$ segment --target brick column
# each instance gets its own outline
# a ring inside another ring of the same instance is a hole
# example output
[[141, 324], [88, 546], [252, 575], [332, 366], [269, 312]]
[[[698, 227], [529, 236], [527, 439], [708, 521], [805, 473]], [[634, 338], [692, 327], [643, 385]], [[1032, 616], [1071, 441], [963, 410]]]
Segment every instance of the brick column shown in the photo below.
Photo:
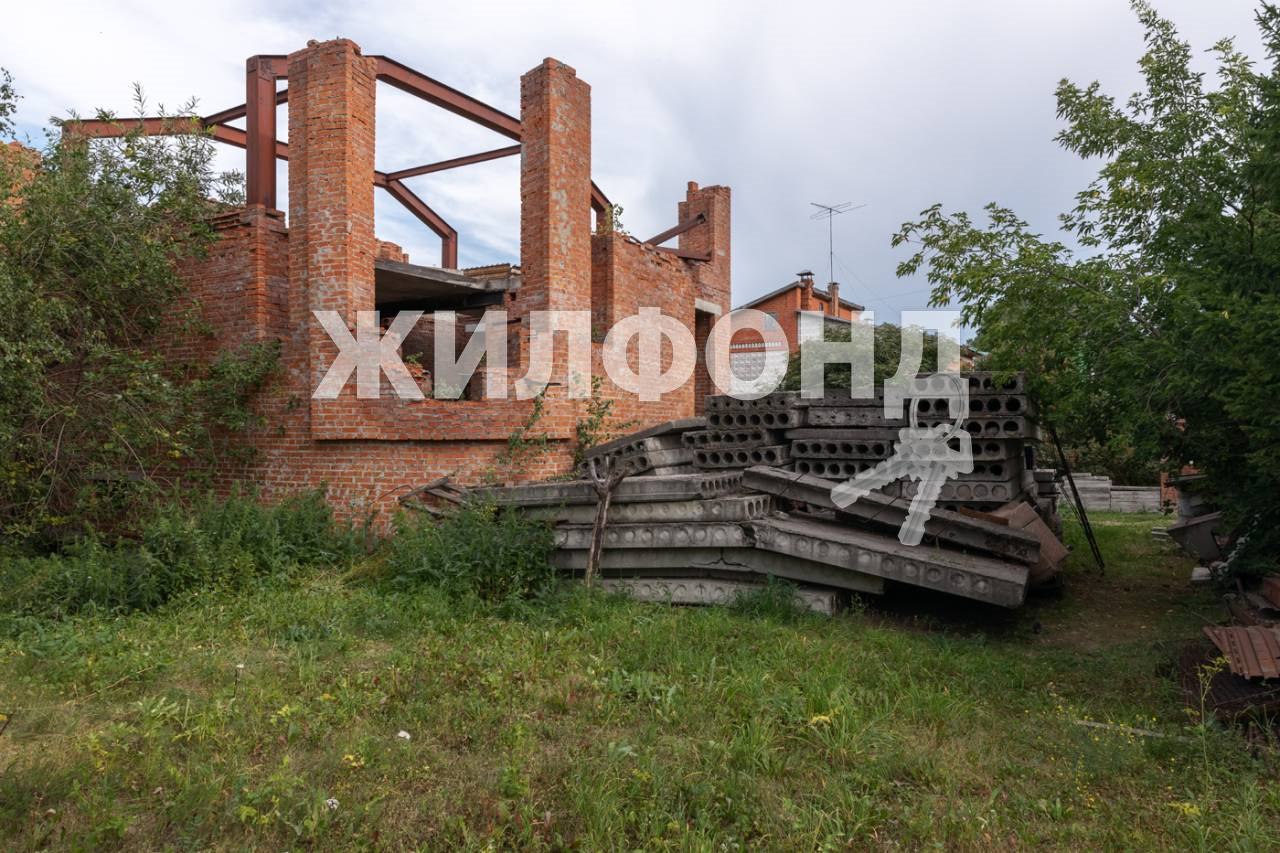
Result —
[[305, 329], [311, 366], [309, 396], [337, 350], [312, 315], [312, 310], [337, 310], [354, 330], [357, 311], [374, 308], [374, 261], [377, 250], [374, 228], [373, 173], [374, 169], [376, 61], [362, 56], [358, 46], [347, 39], [308, 43], [307, 48], [289, 55], [289, 288], [290, 317], [296, 330]]
[[700, 187], [692, 180], [687, 187], [686, 200], [679, 204], [677, 221], [682, 222], [701, 213], [706, 219], [705, 223], [680, 235], [678, 244], [681, 249], [711, 255], [711, 261], [690, 263], [694, 270], [696, 298], [717, 305], [722, 309], [719, 315], [696, 313], [694, 333], [698, 356], [694, 374], [695, 413], [704, 413], [705, 396], [714, 391], [705, 357], [705, 346], [714, 322], [732, 310], [730, 261], [730, 188], [723, 186]]
[[695, 263], [699, 298], [718, 304], [726, 314], [731, 309], [730, 188], [725, 186], [712, 186], [701, 188], [694, 182], [689, 182], [685, 201], [680, 203], [678, 209], [678, 221], [682, 222], [701, 213], [707, 218], [705, 223], [679, 236], [679, 249], [711, 254], [710, 263]]
[[591, 132], [590, 87], [576, 77], [575, 69], [549, 58], [521, 78], [521, 300], [525, 310], [586, 310], [591, 308]]

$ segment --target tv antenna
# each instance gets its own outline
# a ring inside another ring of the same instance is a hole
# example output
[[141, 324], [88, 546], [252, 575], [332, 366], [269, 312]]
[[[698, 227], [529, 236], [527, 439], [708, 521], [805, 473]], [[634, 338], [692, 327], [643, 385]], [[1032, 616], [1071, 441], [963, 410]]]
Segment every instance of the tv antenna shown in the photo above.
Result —
[[819, 209], [809, 217], [813, 220], [827, 219], [828, 223], [829, 237], [829, 273], [828, 284], [834, 281], [833, 222], [835, 216], [848, 212], [866, 207], [866, 203], [855, 206], [850, 202], [845, 202], [834, 205], [828, 205], [810, 202], [810, 204]]

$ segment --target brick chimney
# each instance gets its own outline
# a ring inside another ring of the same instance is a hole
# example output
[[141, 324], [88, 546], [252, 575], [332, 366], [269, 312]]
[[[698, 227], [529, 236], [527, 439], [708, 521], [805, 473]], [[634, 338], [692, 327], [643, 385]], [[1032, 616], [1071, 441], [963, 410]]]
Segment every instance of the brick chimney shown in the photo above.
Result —
[[812, 310], [813, 292], [813, 273], [807, 270], [798, 273], [801, 288], [800, 297], [800, 309], [805, 311]]
[[839, 286], [838, 282], [830, 282], [828, 290], [831, 305], [830, 310], [830, 316], [835, 317], [841, 317], [841, 307], [839, 293]]

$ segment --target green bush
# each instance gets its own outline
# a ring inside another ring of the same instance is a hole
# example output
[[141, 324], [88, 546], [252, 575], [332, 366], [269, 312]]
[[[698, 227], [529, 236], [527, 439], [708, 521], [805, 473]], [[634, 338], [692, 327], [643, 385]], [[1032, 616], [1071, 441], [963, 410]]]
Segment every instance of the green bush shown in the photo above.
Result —
[[493, 505], [467, 504], [445, 519], [437, 520], [427, 517], [402, 517], [398, 519], [396, 535], [390, 540], [382, 570], [384, 584], [397, 591], [433, 585], [454, 597], [475, 597], [487, 602], [502, 603], [540, 594], [550, 586], [556, 573], [549, 560], [555, 546], [554, 533], [548, 523], [513, 512], [500, 512]]
[[312, 492], [266, 507], [252, 497], [236, 494], [225, 500], [205, 499], [192, 509], [171, 505], [144, 524], [139, 540], [109, 544], [96, 536], [87, 536], [59, 554], [32, 557], [14, 556], [0, 560], [0, 612], [9, 616], [59, 618], [85, 611], [128, 612], [155, 608], [188, 591], [212, 587], [239, 588], [264, 579], [287, 577], [300, 568], [346, 562], [359, 552], [358, 538], [350, 527], [337, 526], [321, 494]]
[[750, 590], [739, 593], [730, 605], [732, 610], [741, 615], [756, 618], [766, 618], [788, 623], [813, 615], [797, 598], [798, 585], [769, 575], [764, 583]]

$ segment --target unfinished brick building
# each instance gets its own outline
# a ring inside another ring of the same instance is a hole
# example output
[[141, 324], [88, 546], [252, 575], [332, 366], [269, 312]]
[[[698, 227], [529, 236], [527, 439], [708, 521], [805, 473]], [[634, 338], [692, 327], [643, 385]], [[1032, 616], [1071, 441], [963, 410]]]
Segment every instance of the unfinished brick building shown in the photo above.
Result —
[[[196, 358], [250, 341], [281, 341], [282, 369], [255, 402], [265, 424], [239, 440], [253, 448], [246, 461], [229, 462], [216, 474], [220, 486], [249, 481], [271, 497], [324, 485], [335, 507], [349, 512], [390, 509], [410, 488], [441, 475], [472, 483], [492, 472], [508, 480], [514, 473], [494, 468], [511, 435], [529, 419], [534, 402], [515, 399], [402, 400], [386, 392], [378, 399], [357, 399], [353, 380], [336, 401], [311, 398], [337, 349], [311, 312], [337, 310], [354, 332], [357, 311], [379, 309], [385, 319], [402, 310], [457, 310], [461, 344], [484, 312], [499, 307], [509, 312], [509, 375], [523, 376], [530, 346], [529, 311], [586, 308], [592, 315], [592, 374], [603, 378], [602, 395], [616, 400], [612, 417], [635, 428], [694, 414], [710, 383], [703, 364], [682, 388], [647, 404], [611, 385], [601, 369], [601, 331], [643, 306], [654, 306], [694, 330], [700, 355], [713, 322], [730, 306], [730, 189], [689, 185], [674, 228], [644, 243], [609, 229], [607, 201], [591, 181], [591, 88], [568, 66], [549, 58], [520, 80], [520, 117], [510, 117], [384, 57], [365, 56], [351, 40], [316, 41], [288, 56], [249, 59], [247, 104], [204, 119], [216, 139], [247, 147], [248, 206], [217, 218], [218, 243], [207, 259], [189, 271], [190, 293], [214, 334], [174, 344], [175, 357]], [[520, 264], [458, 271], [456, 232], [401, 183], [405, 177], [504, 155], [520, 154]], [[518, 140], [518, 146], [400, 172], [380, 172], [375, 165], [375, 98], [381, 80]], [[585, 401], [567, 397], [565, 347], [557, 334], [552, 375], [535, 432], [549, 437], [548, 451], [516, 474], [525, 479], [565, 471]], [[411, 265], [397, 246], [379, 241], [374, 232], [374, 192], [385, 188], [442, 237], [440, 266]], [[275, 208], [275, 158], [288, 159], [288, 217]], [[275, 105], [288, 100], [288, 145], [275, 140]], [[121, 123], [84, 122], [84, 133], [118, 135]], [[246, 131], [226, 122], [246, 115]], [[678, 235], [678, 249], [657, 245]], [[287, 90], [278, 91], [277, 78], [287, 78]]]

